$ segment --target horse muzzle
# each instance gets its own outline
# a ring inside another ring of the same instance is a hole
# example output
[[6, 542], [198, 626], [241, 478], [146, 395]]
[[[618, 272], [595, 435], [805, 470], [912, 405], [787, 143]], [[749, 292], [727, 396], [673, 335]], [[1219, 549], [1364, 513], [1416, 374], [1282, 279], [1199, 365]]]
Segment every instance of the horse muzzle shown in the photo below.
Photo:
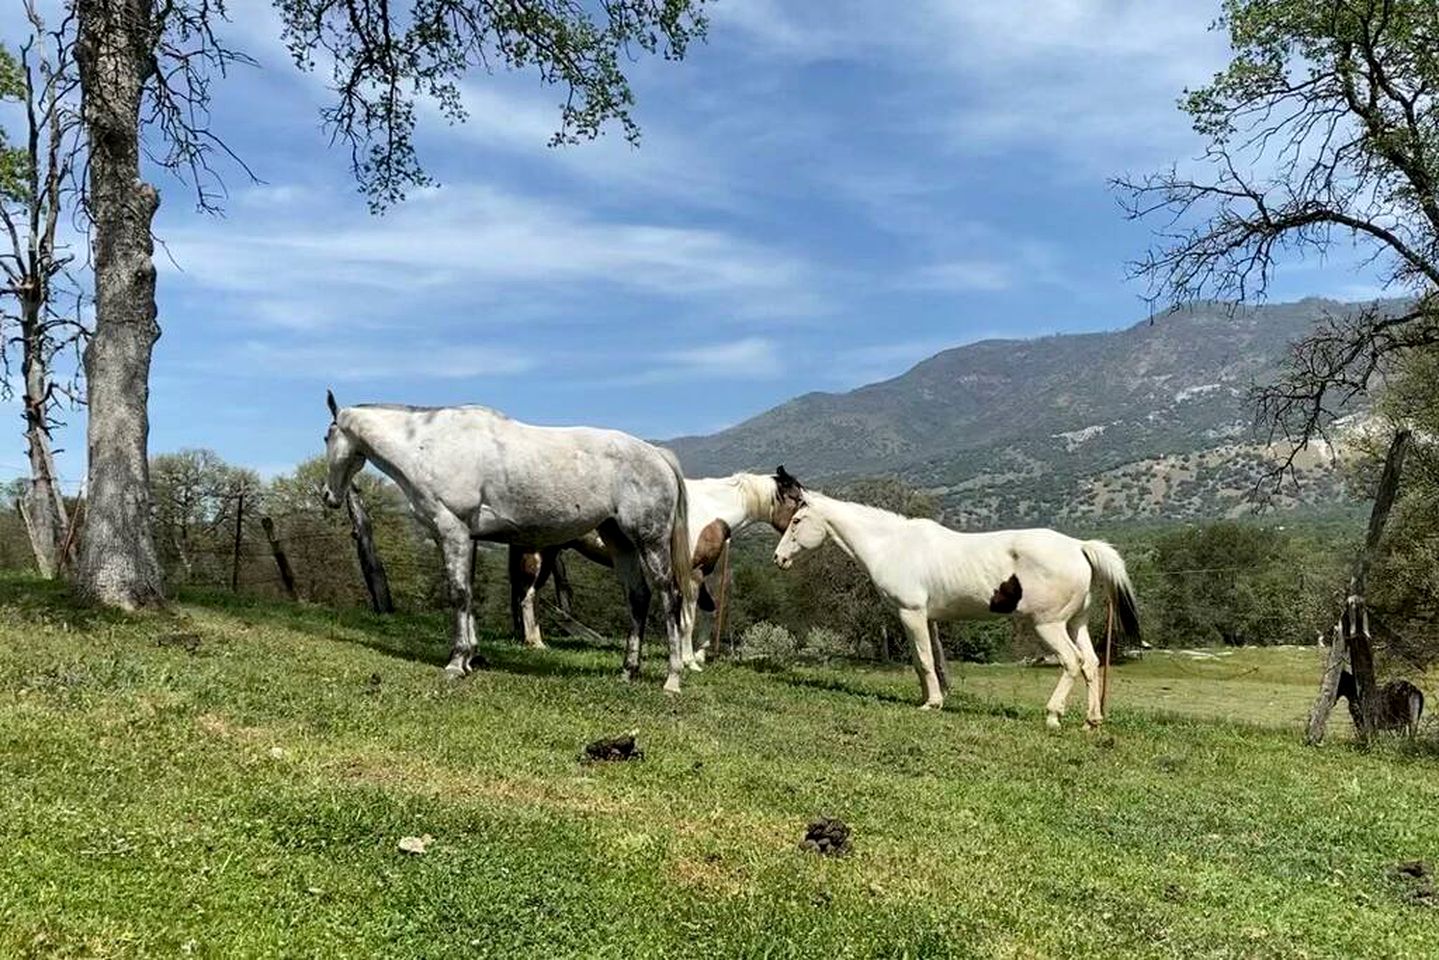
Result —
[[792, 566], [793, 560], [789, 557], [782, 557], [778, 555], [774, 555], [773, 561], [776, 566], [781, 569], [788, 569]]
[[327, 484], [320, 487], [319, 493], [322, 501], [326, 507], [333, 509], [338, 508], [341, 504], [340, 498], [332, 492]]

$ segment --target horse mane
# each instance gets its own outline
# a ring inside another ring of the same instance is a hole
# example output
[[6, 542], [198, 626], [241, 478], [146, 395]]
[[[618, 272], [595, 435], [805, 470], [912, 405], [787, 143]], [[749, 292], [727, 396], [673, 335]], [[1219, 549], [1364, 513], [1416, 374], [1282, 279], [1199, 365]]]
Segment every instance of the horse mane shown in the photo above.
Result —
[[907, 521], [921, 518], [914, 518], [881, 508], [858, 502], [830, 497], [816, 491], [807, 489], [805, 493], [807, 503], [812, 503], [817, 505], [830, 504], [835, 504], [851, 510], [855, 513], [875, 519], [886, 519], [892, 521]]
[[777, 494], [777, 484], [772, 476], [741, 472], [725, 478], [725, 482], [737, 488], [744, 501], [746, 514], [752, 517], [763, 517], [771, 515]]

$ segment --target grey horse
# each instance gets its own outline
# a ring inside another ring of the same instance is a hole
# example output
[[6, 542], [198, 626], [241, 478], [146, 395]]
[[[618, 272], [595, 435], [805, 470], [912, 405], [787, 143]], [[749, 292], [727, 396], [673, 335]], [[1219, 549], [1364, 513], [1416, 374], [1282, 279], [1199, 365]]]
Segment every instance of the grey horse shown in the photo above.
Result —
[[679, 692], [682, 671], [681, 614], [692, 590], [686, 486], [673, 454], [619, 431], [585, 427], [542, 427], [522, 423], [481, 405], [435, 408], [374, 404], [339, 407], [327, 391], [331, 422], [326, 435], [327, 478], [320, 493], [328, 507], [338, 507], [354, 476], [368, 460], [399, 486], [440, 546], [455, 609], [453, 644], [446, 672], [456, 677], [468, 673], [476, 641], [472, 607], [473, 542], [483, 540], [537, 549], [563, 543], [597, 529], [613, 551], [614, 565], [627, 597], [632, 625], [624, 653], [623, 677], [633, 680], [639, 673], [640, 649], [653, 589], [660, 593], [670, 647], [666, 692]]

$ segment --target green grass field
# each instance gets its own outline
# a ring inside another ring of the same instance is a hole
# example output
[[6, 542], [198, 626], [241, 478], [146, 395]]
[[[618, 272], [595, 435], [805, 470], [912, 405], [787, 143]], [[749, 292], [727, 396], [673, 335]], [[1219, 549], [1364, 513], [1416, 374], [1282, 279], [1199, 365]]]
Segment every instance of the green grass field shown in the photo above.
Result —
[[[1345, 724], [1322, 750], [1302, 747], [1296, 734], [1319, 668], [1317, 650], [1244, 651], [1229, 656], [1155, 655], [1117, 670], [1108, 727], [1086, 735], [1074, 705], [1065, 731], [1046, 732], [1040, 708], [1056, 677], [1052, 668], [967, 667], [944, 713], [919, 713], [910, 671], [840, 667], [767, 673], [719, 663], [672, 700], [661, 694], [657, 659], [636, 686], [618, 683], [618, 650], [575, 645], [540, 654], [497, 642], [483, 646], [489, 668], [456, 685], [442, 680], [443, 620], [189, 598], [168, 613], [129, 619], [74, 609], [54, 587], [0, 579], [0, 956], [613, 957], [1439, 957], [1439, 918], [1417, 882], [1391, 877], [1396, 861], [1439, 860], [1439, 771], [1425, 751], [1393, 743], [1363, 754], [1347, 746]], [[819, 813], [844, 818], [855, 830], [852, 856], [825, 860], [796, 848], [807, 821]], [[588, 739], [638, 727], [645, 761], [584, 767], [575, 757]], [[435, 840], [423, 857], [397, 851], [401, 837], [429, 833]]]

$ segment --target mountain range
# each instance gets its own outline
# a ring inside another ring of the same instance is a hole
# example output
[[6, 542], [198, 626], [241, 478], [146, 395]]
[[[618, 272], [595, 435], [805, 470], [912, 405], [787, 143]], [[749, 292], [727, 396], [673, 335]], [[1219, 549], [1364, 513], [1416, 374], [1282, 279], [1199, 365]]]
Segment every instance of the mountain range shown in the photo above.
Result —
[[[669, 440], [690, 476], [719, 475], [743, 469], [772, 470], [778, 462], [812, 483], [836, 484], [859, 476], [894, 475], [937, 496], [946, 521], [959, 525], [1193, 519], [1242, 514], [1276, 454], [1256, 435], [1251, 389], [1277, 376], [1291, 343], [1303, 337], [1317, 321], [1350, 305], [1313, 298], [1296, 302], [1247, 307], [1221, 303], [1195, 303], [1111, 332], [1055, 335], [1026, 340], [991, 339], [942, 351], [895, 378], [841, 393], [810, 392], [713, 435]], [[1304, 453], [1298, 462], [1297, 487], [1274, 499], [1279, 508], [1331, 509], [1346, 502], [1331, 451], [1323, 446]]]

